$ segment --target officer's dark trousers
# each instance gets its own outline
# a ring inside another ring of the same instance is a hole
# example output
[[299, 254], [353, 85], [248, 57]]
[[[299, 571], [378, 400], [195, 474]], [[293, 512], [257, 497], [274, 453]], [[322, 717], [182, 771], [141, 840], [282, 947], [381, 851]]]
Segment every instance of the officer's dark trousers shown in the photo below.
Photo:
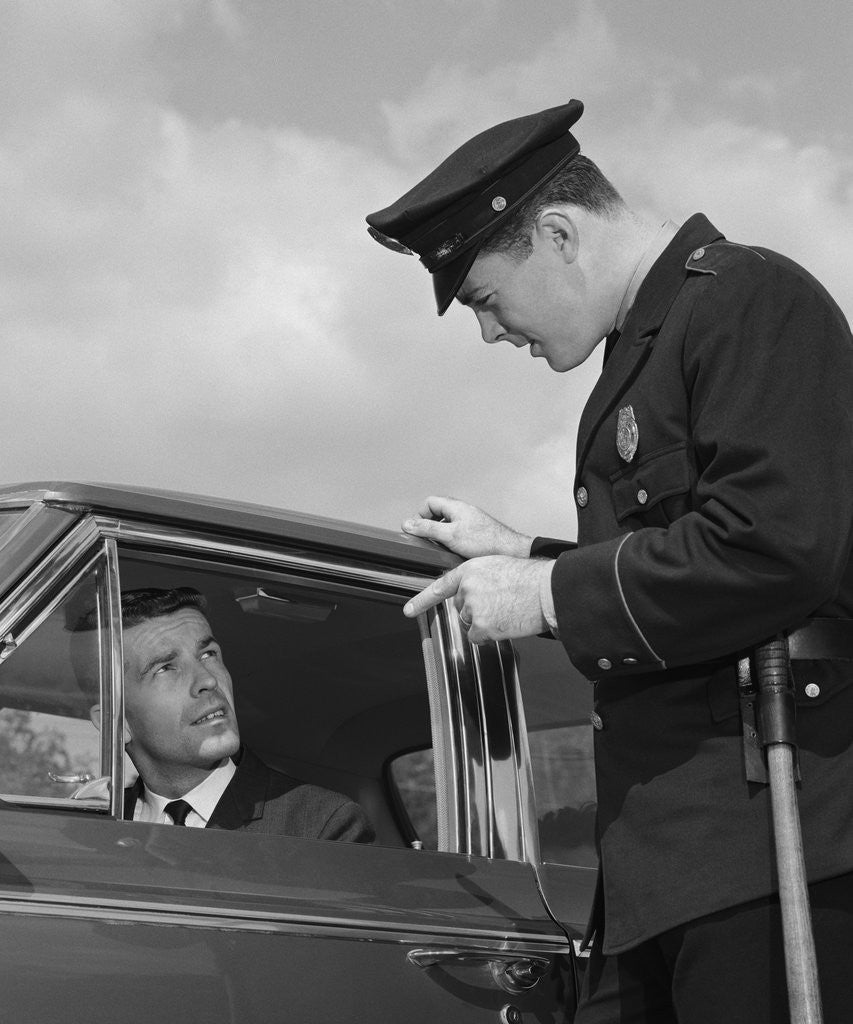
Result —
[[[594, 943], [587, 967], [575, 1024], [783, 1024], [789, 1019], [779, 903], [777, 897], [759, 900], [699, 919], [662, 934], [625, 953], [605, 958]], [[825, 1024], [849, 1024], [853, 1019], [853, 873], [810, 886], [812, 914]]]

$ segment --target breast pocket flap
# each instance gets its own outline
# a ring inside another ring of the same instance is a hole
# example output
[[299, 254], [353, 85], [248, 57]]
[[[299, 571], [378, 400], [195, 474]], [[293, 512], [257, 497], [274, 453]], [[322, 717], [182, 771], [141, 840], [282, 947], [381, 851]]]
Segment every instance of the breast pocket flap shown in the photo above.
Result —
[[614, 506], [618, 522], [632, 515], [642, 515], [669, 497], [687, 492], [690, 487], [690, 465], [685, 443], [650, 455], [611, 478]]

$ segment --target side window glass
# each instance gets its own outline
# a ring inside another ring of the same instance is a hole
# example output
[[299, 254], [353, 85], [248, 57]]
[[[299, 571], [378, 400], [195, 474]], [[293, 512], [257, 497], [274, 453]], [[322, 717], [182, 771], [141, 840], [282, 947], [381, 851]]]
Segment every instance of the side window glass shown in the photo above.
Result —
[[[100, 735], [90, 716], [90, 709], [100, 703], [100, 687], [98, 601], [100, 568], [95, 567], [51, 596], [31, 619], [16, 626], [14, 631], [3, 638], [0, 666], [0, 796], [7, 801], [34, 804], [64, 804], [82, 784], [102, 774]], [[84, 633], [75, 630], [82, 616], [91, 613], [93, 627]]]
[[574, 668], [561, 644], [553, 640], [535, 637], [513, 642], [516, 652], [533, 772], [541, 857], [546, 862], [594, 867], [597, 862], [594, 836], [596, 800], [593, 752], [593, 732], [589, 716], [592, 710], [592, 687]]
[[[233, 564], [200, 555], [146, 551], [119, 546], [120, 589], [126, 597], [141, 590], [172, 591], [189, 587], [203, 598], [203, 615], [217, 644], [230, 681], [241, 749], [292, 782], [319, 787], [356, 805], [368, 821], [377, 845], [407, 847], [417, 838], [437, 848], [435, 782], [424, 752], [432, 743], [426, 671], [418, 625], [401, 614], [406, 597], [373, 578], [362, 580], [356, 571], [331, 567], [307, 572], [285, 566]], [[147, 689], [131, 692], [132, 678], [125, 673], [125, 716], [132, 739], [126, 751], [132, 759], [135, 745], [145, 742], [144, 731], [158, 710], [142, 702]], [[401, 770], [418, 805], [411, 818], [389, 792], [387, 765], [413, 749], [421, 752]], [[351, 840], [353, 833], [329, 836], [308, 815], [295, 833], [283, 821], [280, 835]], [[290, 784], [275, 775], [275, 787]], [[125, 632], [125, 661], [131, 657]], [[423, 823], [432, 818], [432, 833]]]
[[398, 817], [408, 843], [417, 849], [438, 850], [438, 838], [435, 771], [432, 747], [403, 753], [391, 760], [388, 765], [387, 780], [389, 788], [398, 810]]

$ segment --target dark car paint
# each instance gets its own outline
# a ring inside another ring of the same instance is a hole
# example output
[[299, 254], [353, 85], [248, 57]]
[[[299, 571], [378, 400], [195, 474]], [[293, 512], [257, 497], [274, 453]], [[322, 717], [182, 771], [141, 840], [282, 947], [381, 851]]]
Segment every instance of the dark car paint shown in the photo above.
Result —
[[[414, 1020], [496, 1021], [513, 1006], [528, 1020], [563, 1022], [573, 1017], [577, 968], [569, 938], [582, 925], [594, 872], [494, 858], [180, 829], [115, 820], [97, 811], [67, 811], [5, 806], [0, 834], [0, 967], [4, 1008], [10, 1019], [35, 1022], [171, 1020], [217, 1022]], [[228, 502], [92, 485], [37, 484], [0, 489], [0, 507], [40, 503], [48, 508], [35, 535], [17, 531], [0, 550], [5, 594], [79, 518], [92, 513], [271, 541], [418, 575], [434, 575], [458, 561], [437, 547], [400, 534]], [[495, 980], [496, 949], [515, 956], [544, 955], [552, 962], [548, 974], [532, 989], [507, 993]], [[423, 968], [409, 960], [409, 953], [436, 950], [458, 954], [449, 964]], [[552, 888], [570, 932], [555, 921], [540, 897], [540, 881]]]

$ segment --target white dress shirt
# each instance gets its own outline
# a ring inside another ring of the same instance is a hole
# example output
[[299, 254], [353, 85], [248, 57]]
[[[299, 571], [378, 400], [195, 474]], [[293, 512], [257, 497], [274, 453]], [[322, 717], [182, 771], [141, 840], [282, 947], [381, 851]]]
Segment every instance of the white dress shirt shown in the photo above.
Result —
[[[208, 774], [203, 781], [180, 798], [190, 804], [192, 808], [185, 820], [185, 827], [205, 828], [225, 789], [236, 771], [236, 764], [229, 758], [221, 765]], [[135, 806], [133, 820], [157, 823], [174, 824], [172, 818], [165, 810], [165, 806], [177, 798], [164, 797], [143, 785], [143, 791]]]

